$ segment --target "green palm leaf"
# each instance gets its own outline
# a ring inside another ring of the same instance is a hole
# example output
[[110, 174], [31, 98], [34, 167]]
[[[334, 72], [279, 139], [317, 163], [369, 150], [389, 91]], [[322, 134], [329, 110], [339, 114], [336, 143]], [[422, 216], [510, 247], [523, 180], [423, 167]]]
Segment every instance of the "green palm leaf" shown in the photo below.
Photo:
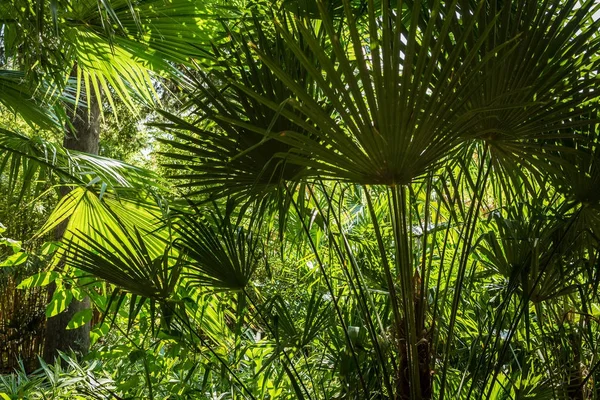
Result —
[[[161, 221], [163, 213], [160, 207], [153, 203], [155, 199], [148, 195], [144, 196], [138, 193], [127, 196], [127, 192], [118, 195], [108, 192], [98, 194], [88, 188], [78, 186], [62, 198], [44, 225], [35, 236], [40, 237], [53, 230], [62, 223], [67, 222], [67, 224], [63, 238], [70, 243], [78, 242], [82, 234], [84, 239], [93, 239], [100, 243], [113, 236], [115, 232], [126, 231], [125, 236], [133, 236], [136, 231], [144, 234], [145, 248], [153, 258], [163, 253], [165, 245], [168, 240], [168, 232], [159, 229], [163, 225]], [[55, 262], [60, 261], [56, 257]]]
[[170, 246], [164, 246], [163, 252], [156, 256], [149, 248], [144, 237], [136, 227], [131, 235], [126, 229], [115, 230], [110, 226], [105, 226], [106, 234], [97, 229], [95, 234], [100, 240], [83, 232], [73, 232], [73, 236], [63, 240], [66, 246], [63, 252], [68, 264], [107, 281], [128, 292], [147, 298], [158, 300], [165, 300], [171, 297], [178, 281], [182, 266], [181, 259], [173, 259], [173, 254]]
[[130, 165], [121, 161], [108, 158], [75, 151], [68, 151], [62, 147], [40, 137], [29, 137], [25, 135], [0, 128], [0, 169], [7, 178], [9, 187], [14, 188], [22, 179], [21, 196], [36, 183], [44, 183], [44, 188], [55, 177], [54, 183], [70, 185], [99, 185], [102, 191], [120, 189], [142, 188], [148, 186], [154, 186], [162, 181], [154, 172]]
[[[113, 96], [118, 96], [133, 112], [138, 101], [153, 105], [159, 100], [154, 88], [158, 79], [149, 72], [173, 76], [179, 75], [173, 63], [191, 63], [192, 58], [206, 56], [202, 48], [209, 45], [208, 34], [214, 39], [214, 33], [218, 25], [216, 8], [207, 6], [205, 2], [196, 0], [175, 0], [166, 4], [161, 0], [80, 1], [74, 2], [62, 0], [45, 3], [19, 0], [2, 4], [2, 14], [9, 17], [4, 22], [6, 56], [22, 65], [29, 81], [40, 82], [44, 76], [52, 80], [61, 90], [67, 88], [69, 75], [76, 79], [75, 103], [83, 92], [87, 98], [84, 102], [90, 103], [90, 95], [106, 99], [114, 110]], [[40, 40], [31, 40], [32, 36]]]
[[488, 146], [496, 170], [517, 184], [515, 177], [522, 177], [519, 168], [528, 167], [536, 177], [558, 173], [564, 163], [558, 153], [573, 151], [567, 138], [582, 141], [587, 140], [580, 130], [590, 123], [584, 117], [597, 107], [592, 101], [599, 95], [589, 88], [596, 86], [599, 61], [595, 55], [600, 47], [600, 38], [596, 34], [600, 26], [600, 20], [591, 18], [600, 8], [594, 1], [577, 2], [552, 0], [539, 4], [532, 2], [505, 2], [500, 10], [490, 7], [482, 18], [487, 21], [497, 18], [493, 36], [488, 37], [486, 46], [481, 50], [484, 55], [494, 48], [495, 44], [516, 39], [513, 47], [500, 50], [501, 62], [486, 64], [482, 72], [485, 77], [481, 89], [473, 92], [467, 101], [467, 110], [490, 110], [478, 113], [477, 122], [467, 135], [481, 140]]
[[[256, 51], [263, 62], [294, 91], [297, 101], [290, 103], [317, 127], [307, 135], [292, 131], [276, 138], [297, 148], [299, 152], [312, 154], [312, 158], [291, 155], [288, 160], [311, 168], [311, 173], [367, 184], [404, 184], [434, 167], [462, 141], [460, 136], [472, 126], [475, 114], [461, 112], [465, 100], [474, 89], [468, 82], [477, 81], [477, 74], [492, 57], [479, 58], [478, 54], [493, 25], [482, 27], [481, 38], [463, 55], [463, 47], [471, 36], [482, 7], [478, 5], [460, 20], [455, 1], [451, 4], [436, 2], [430, 10], [422, 9], [420, 2], [415, 2], [411, 10], [397, 10], [388, 3], [382, 4], [379, 15], [373, 2], [369, 2], [367, 30], [360, 30], [348, 1], [344, 3], [345, 17], [341, 26], [336, 26], [322, 2], [317, 2], [330, 47], [323, 47], [310, 21], [281, 22], [276, 25], [286, 44], [315, 81], [324, 101], [331, 103], [336, 111], [334, 117], [322, 108], [320, 98], [304, 89], [266, 50], [257, 46]], [[442, 49], [443, 39], [452, 32], [455, 40], [447, 50]], [[290, 31], [305, 37], [306, 48], [301, 48]], [[315, 68], [309, 60], [318, 59], [321, 68]], [[423, 29], [418, 27], [423, 19], [427, 22]]]
[[[299, 85], [305, 90], [315, 91], [314, 82], [307, 71], [286, 46], [283, 36], [261, 26], [264, 20], [254, 17], [252, 21], [244, 26], [245, 33], [230, 32], [231, 43], [214, 48], [214, 57], [219, 61], [209, 76], [199, 70], [189, 72], [190, 78], [195, 80], [195, 92], [191, 93], [190, 108], [196, 118], [189, 121], [168, 113], [162, 113], [172, 123], [160, 125], [174, 134], [174, 140], [162, 140], [176, 150], [163, 153], [174, 162], [165, 165], [175, 171], [172, 177], [184, 180], [181, 186], [191, 189], [190, 196], [209, 195], [213, 198], [228, 196], [249, 198], [266, 196], [279, 188], [282, 182], [297, 180], [304, 172], [303, 166], [290, 164], [286, 158], [299, 151], [275, 138], [289, 131], [307, 133], [308, 125], [287, 103], [294, 95], [293, 89], [280, 79], [265, 65], [257, 62], [252, 54], [249, 40], [257, 43], [271, 55], [287, 73], [295, 77]], [[295, 33], [294, 40], [302, 41], [302, 35]], [[207, 124], [205, 120], [212, 120], [212, 125]]]
[[187, 256], [186, 268], [182, 275], [193, 284], [203, 285], [222, 290], [244, 290], [248, 284], [259, 263], [260, 258], [259, 237], [240, 224], [241, 220], [234, 221], [232, 215], [220, 215], [218, 211], [213, 211], [212, 222], [197, 216], [181, 214], [178, 219], [175, 229], [178, 237], [173, 246]]
[[25, 76], [21, 71], [5, 70], [0, 70], [0, 104], [11, 112], [23, 118], [28, 124], [35, 125], [44, 129], [61, 129], [64, 117], [56, 103], [57, 100], [55, 90], [53, 90], [46, 84], [42, 85], [36, 90], [30, 89]]

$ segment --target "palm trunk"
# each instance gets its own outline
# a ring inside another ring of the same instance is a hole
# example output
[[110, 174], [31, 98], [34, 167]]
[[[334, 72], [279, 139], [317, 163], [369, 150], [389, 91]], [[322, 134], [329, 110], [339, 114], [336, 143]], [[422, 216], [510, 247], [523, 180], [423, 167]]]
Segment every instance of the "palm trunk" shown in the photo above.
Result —
[[[421, 321], [417, 320], [415, 323], [417, 330], [416, 357], [411, 360], [408, 353], [408, 338], [403, 329], [398, 336], [398, 339], [400, 344], [399, 375], [396, 380], [396, 391], [399, 399], [405, 400], [412, 399], [411, 390], [411, 379], [409, 372], [418, 365], [418, 385], [417, 389], [420, 395], [423, 400], [428, 400], [432, 399], [432, 384], [431, 357], [432, 357], [430, 344], [432, 330], [427, 331], [424, 327]], [[420, 308], [425, 307], [425, 300], [421, 294], [419, 289], [418, 274], [416, 274], [414, 281], [415, 292], [414, 301], [415, 314], [419, 315]], [[405, 326], [404, 320], [402, 326]]]
[[[44, 351], [43, 359], [47, 362], [53, 362], [59, 351], [64, 352], [71, 350], [81, 354], [87, 353], [89, 346], [90, 322], [77, 329], [67, 330], [66, 326], [77, 312], [90, 308], [90, 301], [87, 297], [80, 301], [73, 299], [65, 311], [48, 319], [46, 325]], [[89, 96], [89, 108], [84, 105], [80, 104], [71, 116], [72, 126], [66, 132], [63, 145], [66, 149], [79, 151], [98, 155], [99, 145], [100, 119], [100, 107], [95, 95], [91, 90]], [[66, 227], [66, 222], [58, 226], [55, 233], [57, 240], [63, 237]], [[51, 299], [56, 289], [54, 282], [49, 289], [49, 299]], [[61, 187], [61, 196], [65, 196], [71, 189], [67, 187]]]
[[417, 315], [418, 307], [424, 306], [419, 297], [419, 285], [415, 285], [415, 273], [412, 263], [412, 251], [409, 232], [410, 220], [409, 207], [406, 188], [402, 186], [393, 186], [391, 190], [391, 213], [394, 230], [394, 241], [396, 249], [396, 272], [400, 288], [401, 300], [402, 319], [399, 325], [401, 330], [398, 334], [398, 342], [400, 358], [399, 369], [400, 375], [397, 380], [397, 392], [399, 399], [424, 400], [428, 399], [425, 395], [429, 392], [430, 375], [426, 374], [426, 380], [421, 383], [424, 368], [428, 368], [429, 350], [420, 345], [421, 325], [418, 321]]

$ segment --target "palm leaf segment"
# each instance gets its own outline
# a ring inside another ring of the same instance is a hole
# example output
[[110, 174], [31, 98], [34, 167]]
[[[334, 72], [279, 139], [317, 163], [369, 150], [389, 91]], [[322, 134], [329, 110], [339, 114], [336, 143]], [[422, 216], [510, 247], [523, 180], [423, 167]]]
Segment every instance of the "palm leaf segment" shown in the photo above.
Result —
[[106, 192], [98, 194], [88, 188], [78, 187], [64, 196], [37, 235], [42, 236], [52, 231], [62, 223], [67, 223], [66, 230], [63, 236], [65, 240], [76, 241], [79, 233], [103, 243], [108, 238], [121, 231], [126, 231], [126, 235], [134, 236], [137, 229], [144, 234], [146, 248], [155, 257], [163, 252], [165, 246], [164, 242], [168, 242], [168, 234], [158, 230], [163, 213], [160, 207], [152, 203], [153, 198], [148, 195], [146, 199], [142, 195], [118, 196]]
[[129, 226], [119, 223], [114, 214], [112, 221], [105, 217], [98, 229], [90, 228], [84, 230], [68, 231], [63, 240], [64, 247], [59, 253], [66, 261], [68, 266], [73, 267], [113, 284], [115, 288], [106, 308], [107, 313], [117, 297], [117, 308], [120, 307], [127, 293], [131, 293], [129, 320], [129, 329], [145, 302], [149, 301], [152, 320], [155, 316], [156, 303], [161, 307], [162, 315], [166, 323], [170, 324], [176, 305], [171, 304], [176, 291], [183, 266], [182, 259], [162, 235], [153, 235], [146, 230], [142, 231], [135, 225]]
[[199, 219], [190, 215], [182, 214], [176, 225], [176, 232], [178, 237], [174, 244], [177, 249], [186, 255], [187, 259], [184, 277], [193, 284], [203, 285], [222, 290], [244, 290], [248, 284], [258, 266], [261, 254], [259, 247], [259, 238], [242, 226], [240, 220], [234, 221], [231, 215], [221, 215], [215, 209], [212, 219], [212, 223], [205, 219]]
[[564, 146], [568, 147], [571, 151], [559, 154], [561, 162], [559, 165], [560, 169], [557, 175], [557, 189], [564, 194], [567, 200], [563, 206], [563, 215], [577, 210], [574, 232], [579, 232], [588, 242], [592, 249], [600, 242], [600, 189], [600, 148], [598, 141], [600, 133], [597, 124], [597, 111], [593, 114], [580, 117], [581, 121], [587, 125], [587, 129], [583, 127], [578, 128], [581, 139], [577, 141], [571, 140], [565, 142]]
[[68, 184], [91, 185], [99, 184], [103, 191], [109, 189], [138, 188], [155, 184], [160, 181], [157, 175], [147, 170], [126, 164], [120, 161], [94, 155], [68, 150], [40, 137], [31, 138], [23, 134], [0, 128], [0, 171], [4, 171], [9, 187], [14, 188], [22, 180], [21, 192], [26, 192], [33, 184], [43, 182], [47, 183], [51, 181], [53, 176], [58, 177], [57, 183]]
[[27, 123], [37, 125], [42, 128], [47, 129], [53, 129], [62, 128], [61, 121], [65, 118], [60, 109], [56, 105], [57, 95], [56, 90], [44, 82], [37, 88], [30, 88], [26, 81], [26, 77], [24, 73], [20, 71], [8, 70], [0, 70], [0, 104], [12, 113], [22, 116]]
[[600, 26], [600, 20], [589, 18], [600, 9], [594, 1], [585, 1], [580, 7], [576, 1], [553, 1], [540, 3], [506, 1], [498, 11], [491, 6], [481, 18], [488, 24], [496, 17], [494, 34], [487, 38], [484, 53], [488, 53], [498, 43], [514, 40], [514, 44], [501, 50], [498, 62], [485, 64], [482, 72], [485, 77], [482, 82], [481, 90], [473, 92], [465, 107], [471, 111], [484, 110], [477, 115], [478, 121], [467, 135], [482, 140], [489, 147], [496, 172], [505, 172], [508, 177], [523, 175], [517, 166], [524, 166], [535, 172], [542, 171], [546, 175], [557, 172], [561, 164], [566, 164], [562, 157], [573, 150], [570, 139], [585, 141], [586, 137], [580, 133], [589, 122], [589, 112], [597, 106], [592, 101], [599, 96], [592, 89], [598, 82], [597, 72], [600, 60], [594, 56], [600, 47], [600, 38], [596, 35]]
[[[427, 8], [422, 1], [406, 3], [401, 10], [385, 1], [379, 6], [369, 1], [365, 28], [348, 1], [344, 2], [344, 19], [331, 18], [324, 3], [319, 1], [321, 21], [284, 18], [276, 24], [276, 30], [314, 84], [307, 87], [304, 72], [299, 79], [272, 49], [260, 43], [252, 46], [264, 65], [293, 93], [282, 108], [282, 98], [275, 100], [255, 84], [244, 79], [229, 83], [249, 100], [279, 113], [292, 122], [293, 126], [265, 128], [266, 122], [246, 119], [244, 128], [263, 135], [263, 140], [276, 140], [290, 146], [284, 159], [305, 168], [303, 173], [367, 184], [405, 184], [437, 166], [461, 144], [474, 138], [483, 139], [493, 150], [494, 159], [500, 170], [519, 162], [536, 169], [558, 159], [551, 153], [561, 149], [556, 140], [569, 135], [580, 122], [574, 120], [597, 93], [588, 89], [595, 76], [580, 79], [587, 68], [594, 68], [590, 61], [599, 44], [593, 35], [599, 22], [585, 23], [595, 9], [591, 0], [579, 7], [572, 1], [559, 7], [559, 1], [546, 2], [541, 8], [532, 3], [505, 2], [499, 10], [483, 2], [435, 2]], [[214, 107], [206, 116], [218, 124], [241, 125], [225, 107]], [[189, 179], [200, 179], [198, 174], [188, 174]], [[574, 63], [563, 62], [576, 56]], [[231, 166], [221, 162], [224, 171]], [[332, 105], [334, 112], [322, 105]], [[200, 157], [187, 162], [203, 161]], [[250, 153], [234, 147], [245, 155]], [[273, 154], [264, 151], [265, 158]]]
[[[277, 59], [281, 68], [285, 70], [303, 90], [315, 91], [314, 81], [307, 70], [288, 48], [282, 35], [262, 27], [263, 21], [255, 17], [251, 22], [245, 24], [243, 33], [229, 32], [232, 40], [229, 44], [213, 48], [217, 64], [210, 76], [206, 76], [201, 70], [190, 72], [197, 90], [191, 96], [190, 109], [197, 120], [190, 122], [169, 114], [163, 113], [172, 123], [162, 126], [173, 132], [178, 140], [163, 140], [178, 151], [164, 153], [175, 162], [166, 165], [178, 172], [173, 177], [186, 180], [181, 186], [192, 188], [190, 195], [208, 194], [214, 198], [228, 195], [251, 196], [268, 194], [282, 182], [298, 179], [304, 172], [304, 167], [286, 162], [290, 152], [298, 150], [274, 138], [290, 131], [307, 134], [307, 124], [297, 111], [293, 111], [287, 103], [294, 95], [293, 89], [280, 79], [264, 64], [258, 63], [252, 53], [248, 38], [272, 57]], [[303, 41], [301, 33], [289, 33], [298, 42]], [[206, 124], [206, 119], [211, 120], [215, 125]]]
[[69, 253], [69, 261], [72, 266], [105, 280], [127, 291], [145, 298], [165, 300], [172, 296], [181, 271], [181, 263], [178, 259], [173, 257], [170, 246], [166, 246], [163, 253], [155, 257], [146, 245], [144, 237], [140, 231], [135, 228], [132, 235], [126, 230], [115, 231], [107, 225], [108, 235], [96, 231], [97, 239], [85, 233], [73, 232], [73, 238], [64, 241]]
[[[101, 94], [113, 105], [113, 96], [119, 96], [132, 111], [136, 100], [154, 104], [158, 98], [154, 90], [155, 80], [148, 71], [160, 71], [174, 76], [178, 75], [176, 68], [168, 60], [178, 63], [189, 63], [193, 57], [204, 54], [200, 48], [209, 44], [209, 38], [218, 27], [214, 8], [208, 8], [205, 2], [194, 0], [177, 0], [166, 3], [162, 0], [143, 0], [137, 1], [121, 0], [109, 2], [57, 0], [49, 3], [18, 0], [0, 5], [0, 11], [7, 16], [5, 23], [5, 50], [8, 58], [22, 61], [28, 74], [34, 74], [33, 81], [41, 82], [46, 74], [63, 89], [67, 88], [70, 74], [76, 79], [76, 99], [83, 90], [89, 103], [91, 93], [99, 99]], [[39, 42], [30, 38], [39, 38]]]
[[67, 224], [62, 240], [63, 245], [53, 260], [55, 267], [64, 258], [67, 267], [75, 267], [107, 281], [126, 291], [142, 297], [157, 300], [165, 300], [171, 296], [178, 281], [182, 263], [172, 246], [168, 230], [160, 230], [162, 212], [160, 208], [152, 205], [148, 199], [128, 199], [105, 193], [100, 197], [95, 193], [85, 188], [79, 187], [65, 195], [37, 236], [41, 236], [56, 229], [60, 224]]

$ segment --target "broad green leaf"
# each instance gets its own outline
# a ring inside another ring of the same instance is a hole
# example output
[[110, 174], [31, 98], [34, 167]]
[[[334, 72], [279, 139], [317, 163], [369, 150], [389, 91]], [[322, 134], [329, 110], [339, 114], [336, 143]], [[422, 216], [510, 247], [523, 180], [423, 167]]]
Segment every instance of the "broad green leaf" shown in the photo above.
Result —
[[0, 238], [0, 244], [2, 244], [11, 247], [12, 251], [15, 253], [19, 252], [21, 249], [21, 241], [14, 240], [9, 238]]
[[45, 242], [40, 252], [40, 255], [45, 256], [53, 254], [60, 246], [60, 242], [56, 242], [53, 241], [49, 242]]
[[66, 328], [67, 330], [76, 329], [82, 326], [91, 321], [93, 314], [92, 309], [86, 309], [76, 313], [68, 323]]
[[53, 271], [46, 272], [41, 272], [31, 276], [23, 280], [16, 288], [22, 289], [45, 286], [49, 284], [55, 280], [59, 276], [57, 272]]
[[11, 267], [16, 266], [22, 264], [27, 260], [28, 256], [28, 254], [23, 252], [18, 252], [14, 254], [5, 259], [4, 261], [0, 263], [0, 267]]
[[[85, 294], [83, 290], [78, 287], [71, 287], [71, 293], [76, 300], [81, 301], [85, 298]], [[82, 283], [80, 282], [79, 282], [80, 284]], [[78, 272], [80, 271], [75, 271]]]
[[48, 305], [46, 309], [46, 316], [49, 317], [55, 316], [65, 310], [73, 299], [71, 292], [63, 289], [57, 289], [55, 292], [51, 301]]
[[107, 334], [110, 328], [109, 324], [105, 322], [91, 330], [90, 335], [90, 339], [91, 345], [95, 344], [100, 338]]

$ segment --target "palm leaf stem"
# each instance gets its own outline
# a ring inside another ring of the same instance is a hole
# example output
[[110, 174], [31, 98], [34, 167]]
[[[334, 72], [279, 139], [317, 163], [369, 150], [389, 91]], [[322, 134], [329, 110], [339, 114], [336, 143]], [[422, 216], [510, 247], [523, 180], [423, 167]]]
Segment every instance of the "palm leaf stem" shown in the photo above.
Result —
[[[442, 313], [442, 305], [447, 303], [446, 302], [447, 289], [443, 294], [441, 302], [439, 297], [442, 292], [441, 285], [444, 269], [443, 267], [446, 263], [446, 257], [448, 252], [451, 229], [446, 229], [441, 247], [438, 273], [436, 283], [437, 281], [437, 289], [435, 293], [433, 301], [434, 307], [432, 315], [432, 319], [434, 326], [438, 318], [438, 312]], [[455, 207], [459, 200], [458, 190], [455, 191], [453, 196], [449, 191], [447, 183], [442, 178], [442, 189], [438, 195], [441, 202], [444, 197], [450, 198], [450, 202], [445, 202], [445, 206], [450, 213], [450, 220], [458, 221], [458, 218], [455, 214]], [[451, 171], [448, 176], [451, 178], [451, 183], [453, 183], [455, 188], [457, 188], [457, 182], [460, 182], [464, 173], [461, 169], [458, 176], [454, 181]], [[438, 348], [439, 338], [435, 329], [433, 332], [433, 348]], [[454, 256], [450, 264], [454, 265]], [[449, 287], [447, 283], [445, 287]], [[452, 274], [449, 271], [449, 276]]]
[[[557, 383], [556, 372], [551, 367], [550, 363], [546, 363], [545, 367], [547, 368], [547, 372], [550, 379], [552, 391], [554, 398], [558, 398], [556, 392], [556, 387], [558, 387]], [[540, 331], [540, 337], [547, 337], [547, 334], [544, 329], [544, 325], [541, 318], [538, 318], [538, 323]], [[546, 358], [550, 360], [550, 352], [548, 349], [547, 341], [543, 340], [542, 343], [544, 350]], [[540, 311], [541, 304], [540, 307], [536, 307], [536, 312], [538, 316], [542, 313]], [[593, 372], [590, 370], [590, 374]]]
[[292, 194], [286, 186], [287, 194], [302, 225], [302, 228], [307, 238], [311, 249], [314, 255], [332, 300], [334, 307], [336, 313], [343, 331], [345, 340], [351, 352], [352, 358], [359, 373], [359, 378], [361, 386], [364, 392], [368, 393], [367, 387], [358, 358], [351, 339], [349, 335], [348, 327], [345, 321], [331, 282], [327, 274], [324, 264], [304, 218], [304, 216]]
[[388, 261], [387, 252], [383, 240], [383, 238], [372, 199], [369, 191], [367, 187], [365, 187], [365, 195], [367, 202], [367, 206], [369, 211], [375, 234], [378, 247], [382, 262], [388, 288], [392, 309], [396, 331], [398, 334], [401, 330], [401, 323], [402, 319], [399, 312], [400, 308], [399, 307], [398, 296], [396, 292], [396, 286], [392, 274], [389, 259]]
[[[465, 239], [462, 243], [462, 247], [456, 279], [454, 294], [451, 309], [450, 320], [448, 326], [448, 333], [445, 352], [444, 353], [444, 359], [440, 390], [440, 400], [443, 400], [447, 381], [447, 373], [449, 365], [449, 357], [451, 353], [451, 345], [463, 286], [463, 282], [471, 246], [477, 223], [477, 219], [491, 169], [491, 161], [487, 160], [488, 149], [486, 146], [481, 161], [482, 164], [487, 162], [487, 166], [479, 168], [477, 179], [472, 192], [474, 197], [471, 201], [466, 222], [463, 227], [463, 232]], [[449, 289], [447, 285], [446, 291]]]
[[[187, 314], [185, 317], [181, 315], [167, 303], [164, 303], [171, 313], [172, 312], [174, 317], [178, 319], [187, 329], [191, 333], [198, 339], [203, 346], [209, 350], [209, 351], [219, 362], [235, 380], [248, 395], [252, 400], [256, 400], [256, 397], [252, 393], [252, 392], [235, 373], [234, 373], [229, 365], [223, 359], [207, 342], [198, 332], [196, 328], [190, 324]], [[202, 351], [198, 353], [203, 354]]]
[[396, 272], [399, 277], [401, 292], [401, 304], [403, 315], [405, 344], [400, 345], [406, 347], [406, 360], [408, 367], [408, 382], [411, 399], [421, 400], [422, 398], [419, 369], [419, 358], [417, 348], [416, 318], [415, 313], [413, 277], [413, 272], [407, 220], [410, 216], [408, 210], [408, 200], [406, 192], [407, 188], [403, 185], [396, 185], [387, 189], [389, 194], [391, 191], [390, 213], [392, 220], [396, 258]]
[[[316, 207], [324, 222], [324, 226], [330, 237], [330, 239], [338, 256], [344, 272], [354, 294], [359, 301], [360, 307], [362, 309], [371, 339], [381, 366], [385, 385], [389, 394], [394, 393], [390, 382], [385, 359], [375, 330], [375, 326], [369, 308], [369, 304], [379, 320], [379, 316], [375, 310], [373, 299], [365, 289], [366, 287], [365, 283], [341, 223], [341, 219], [337, 216], [336, 212], [332, 212], [333, 220], [334, 224], [338, 227], [339, 233], [342, 238], [344, 248], [353, 271], [354, 279], [348, 270], [344, 254], [340, 245], [335, 238], [328, 222], [329, 220], [326, 216], [316, 197], [312, 188], [309, 184], [307, 187], [315, 202]], [[322, 180], [320, 184], [329, 209], [335, 209], [332, 198], [328, 193]], [[392, 366], [396, 375], [398, 372], [396, 362], [392, 358]], [[381, 320], [379, 324], [381, 327]], [[381, 330], [383, 333], [383, 326]]]

